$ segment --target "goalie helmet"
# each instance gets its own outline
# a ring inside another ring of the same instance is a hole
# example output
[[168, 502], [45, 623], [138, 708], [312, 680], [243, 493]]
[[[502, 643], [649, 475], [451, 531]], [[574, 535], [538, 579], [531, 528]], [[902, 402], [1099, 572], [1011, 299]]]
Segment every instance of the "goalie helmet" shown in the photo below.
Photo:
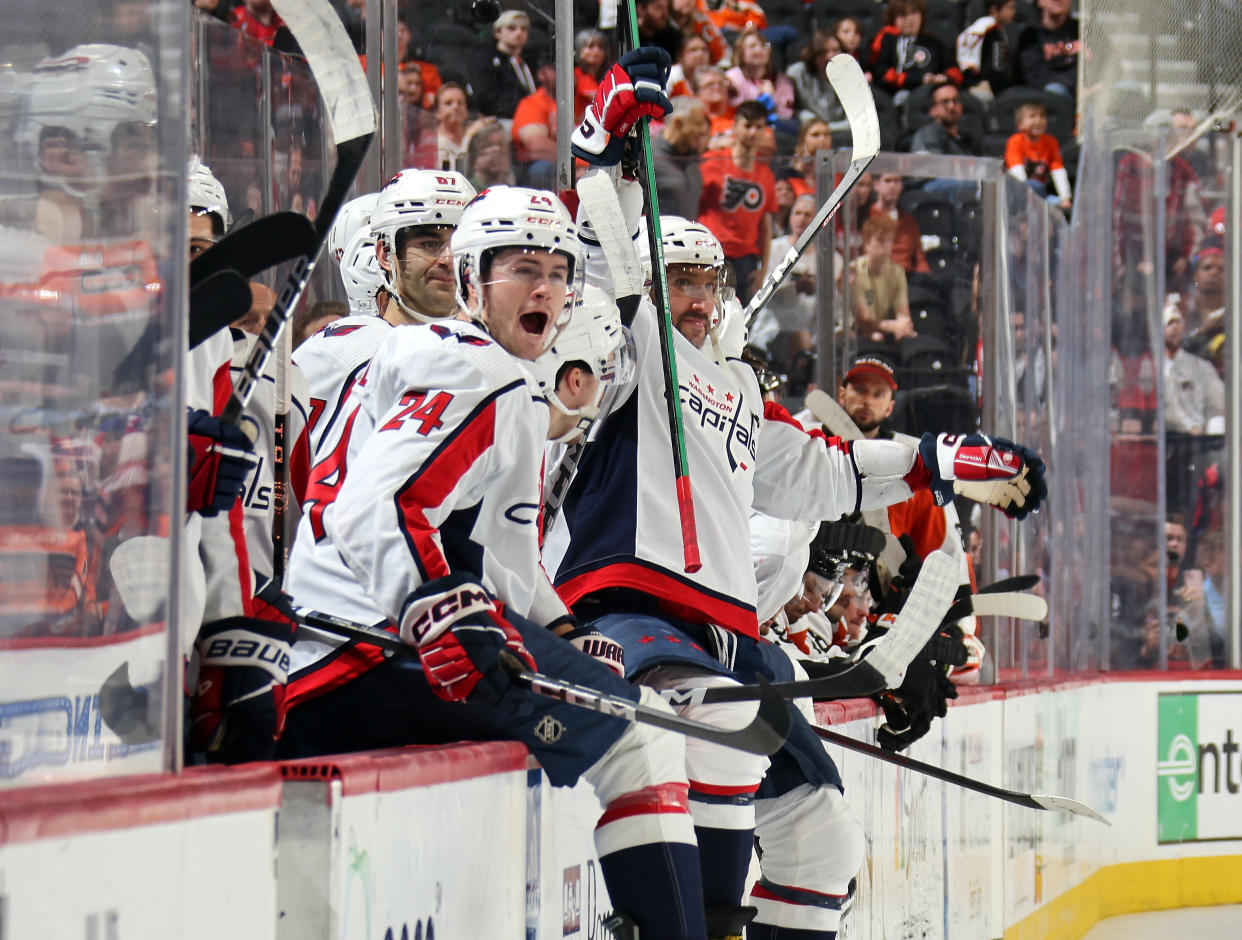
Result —
[[559, 333], [569, 321], [584, 278], [585, 257], [576, 226], [568, 210], [552, 192], [527, 188], [502, 185], [486, 188], [466, 208], [452, 237], [452, 250], [459, 305], [472, 320], [481, 321], [480, 310], [471, 308], [468, 289], [472, 286], [479, 288], [481, 278], [495, 252], [505, 248], [544, 250], [564, 254], [569, 262], [569, 283], [564, 306], [544, 347], [545, 352], [554, 345]]
[[30, 157], [42, 180], [75, 192], [83, 184], [44, 170], [39, 159], [41, 142], [48, 136], [59, 132], [87, 154], [88, 178], [101, 179], [106, 175], [106, 157], [111, 151], [113, 133], [122, 125], [154, 126], [157, 115], [157, 98], [153, 72], [146, 56], [138, 50], [110, 44], [81, 44], [58, 56], [45, 58], [35, 66], [28, 83], [24, 112], [17, 134], [18, 144]]
[[[579, 422], [559, 440], [568, 440], [585, 430], [598, 414], [603, 396], [609, 385], [627, 382], [632, 377], [634, 369], [634, 354], [629, 333], [624, 329], [616, 303], [605, 291], [593, 285], [586, 285], [575, 304], [569, 323], [562, 329], [549, 349], [529, 366], [550, 405], [567, 416], [579, 416]], [[599, 381], [593, 401], [576, 408], [568, 408], [556, 393], [556, 379], [562, 365], [583, 361]]]
[[338, 264], [342, 264], [347, 248], [359, 230], [366, 230], [373, 251], [375, 242], [374, 236], [370, 232], [371, 218], [378, 199], [378, 193], [368, 193], [351, 200], [343, 205], [334, 220], [328, 236], [327, 248], [331, 258]]
[[351, 315], [379, 315], [376, 297], [384, 284], [375, 251], [375, 241], [369, 230], [365, 227], [357, 230], [348, 244], [343, 250], [339, 266], [341, 278], [345, 288]]
[[222, 234], [232, 226], [232, 219], [224, 187], [210, 169], [196, 157], [192, 157], [189, 164], [187, 185], [188, 205], [191, 212], [214, 215], [219, 222], [219, 230], [216, 234]]

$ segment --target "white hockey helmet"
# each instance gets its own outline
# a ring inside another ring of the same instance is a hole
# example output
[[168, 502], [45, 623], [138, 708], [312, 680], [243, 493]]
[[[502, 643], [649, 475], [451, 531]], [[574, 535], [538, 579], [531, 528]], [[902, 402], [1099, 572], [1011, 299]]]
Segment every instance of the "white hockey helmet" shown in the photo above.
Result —
[[222, 234], [232, 226], [232, 219], [224, 187], [208, 166], [202, 163], [198, 157], [192, 157], [189, 164], [187, 185], [188, 205], [191, 212], [214, 215], [220, 224], [218, 234]]
[[714, 234], [702, 223], [677, 216], [661, 216], [661, 243], [666, 267], [677, 264], [692, 265], [712, 269], [717, 276], [715, 309], [709, 328], [715, 330], [719, 325], [723, 316], [723, 305], [726, 295], [726, 275], [727, 269], [723, 248]]
[[327, 243], [327, 248], [330, 256], [336, 263], [341, 264], [348, 246], [353, 240], [356, 233], [361, 229], [366, 229], [373, 250], [375, 239], [370, 233], [370, 222], [372, 213], [378, 199], [378, 193], [367, 193], [345, 203], [338, 212], [329, 231]]
[[463, 175], [455, 171], [404, 169], [386, 183], [376, 196], [376, 202], [371, 212], [370, 221], [371, 230], [377, 241], [384, 240], [390, 252], [396, 253], [396, 234], [404, 228], [416, 226], [457, 226], [467, 205], [477, 195], [474, 187]]
[[[603, 289], [586, 284], [577, 300], [570, 321], [557, 336], [553, 345], [537, 360], [529, 365], [550, 405], [567, 416], [577, 416], [581, 419], [561, 440], [568, 440], [587, 427], [598, 414], [603, 396], [609, 385], [623, 383], [633, 376], [635, 356], [631, 337], [622, 324], [616, 303]], [[556, 378], [563, 365], [583, 361], [599, 382], [593, 402], [572, 409], [566, 406], [556, 393]]]
[[343, 251], [339, 266], [340, 274], [345, 288], [351, 315], [378, 315], [379, 311], [376, 298], [384, 283], [375, 251], [375, 240], [369, 229], [364, 226], [355, 231], [353, 237]]
[[569, 259], [569, 285], [564, 306], [545, 345], [544, 352], [554, 345], [559, 333], [569, 321], [578, 295], [582, 293], [585, 257], [576, 226], [568, 210], [555, 194], [549, 191], [501, 185], [487, 188], [473, 200], [463, 213], [451, 242], [459, 305], [472, 319], [479, 320], [479, 311], [471, 309], [468, 298], [468, 286], [477, 286], [493, 252], [506, 247], [561, 252]]
[[[16, 136], [19, 145], [32, 159], [33, 165], [42, 172], [39, 162], [40, 143], [46, 132], [58, 129], [69, 133], [75, 143], [88, 153], [91, 175], [98, 179], [105, 174], [104, 158], [110, 152], [113, 133], [119, 126], [127, 124], [154, 126], [157, 116], [157, 97], [153, 71], [147, 58], [141, 51], [123, 46], [96, 43], [74, 46], [61, 55], [43, 59], [34, 68], [28, 83], [24, 113]], [[50, 182], [66, 182], [49, 177]]]

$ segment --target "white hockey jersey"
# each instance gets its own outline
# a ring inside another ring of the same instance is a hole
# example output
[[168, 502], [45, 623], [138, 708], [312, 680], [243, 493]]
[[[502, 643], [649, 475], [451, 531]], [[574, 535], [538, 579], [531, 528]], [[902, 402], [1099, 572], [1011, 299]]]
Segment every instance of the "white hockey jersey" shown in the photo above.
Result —
[[[358, 622], [395, 622], [407, 596], [425, 582], [455, 572], [469, 573], [514, 612], [544, 625], [569, 615], [540, 564], [538, 522], [541, 503], [541, 465], [548, 415], [535, 383], [516, 360], [473, 323], [449, 320], [391, 331], [346, 398], [333, 449], [323, 453], [312, 471], [307, 507], [291, 557], [289, 588], [295, 603]], [[289, 692], [291, 703], [324, 693], [381, 661], [374, 649], [346, 647], [324, 634], [303, 629], [294, 648]]]
[[675, 331], [674, 336], [686, 448], [703, 567], [695, 574], [684, 573], [680, 520], [675, 496], [656, 311], [644, 300], [631, 327], [638, 366], [633, 384], [608, 410], [591, 446], [586, 449], [561, 511], [546, 537], [544, 560], [562, 597], [571, 606], [589, 594], [612, 587], [630, 588], [655, 597], [668, 613], [698, 622], [713, 623], [757, 637], [756, 582], [748, 541], [750, 506], [782, 519], [835, 519], [860, 507], [862, 484], [846, 443], [808, 434], [778, 406], [763, 403], [753, 370], [739, 359], [722, 366]]
[[[241, 498], [244, 515], [244, 526], [250, 564], [257, 575], [256, 586], [272, 577], [273, 571], [275, 421], [278, 362], [273, 352], [246, 408], [246, 414], [257, 422], [259, 431], [255, 447], [257, 462], [247, 479]], [[286, 432], [286, 455], [289, 490], [284, 525], [286, 545], [291, 544], [300, 516], [309, 470], [310, 456], [307, 432], [309, 395], [306, 380], [297, 365], [290, 365], [288, 375], [291, 403]], [[230, 372], [234, 385], [240, 375], [257, 339], [254, 335], [233, 329], [233, 354]]]
[[335, 321], [308, 338], [294, 353], [294, 361], [304, 375], [309, 391], [310, 452], [314, 461], [319, 459], [321, 441], [341, 417], [347, 392], [394, 326], [378, 316], [350, 316]]

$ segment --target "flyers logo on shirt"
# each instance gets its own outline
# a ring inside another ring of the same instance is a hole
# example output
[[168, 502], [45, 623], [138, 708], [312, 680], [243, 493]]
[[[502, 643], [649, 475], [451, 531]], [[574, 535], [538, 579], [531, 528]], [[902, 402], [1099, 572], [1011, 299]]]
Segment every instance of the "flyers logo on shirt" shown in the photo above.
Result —
[[764, 190], [759, 183], [751, 180], [725, 175], [721, 208], [726, 211], [732, 211], [740, 207], [750, 211], [757, 211], [761, 209], [765, 201]]

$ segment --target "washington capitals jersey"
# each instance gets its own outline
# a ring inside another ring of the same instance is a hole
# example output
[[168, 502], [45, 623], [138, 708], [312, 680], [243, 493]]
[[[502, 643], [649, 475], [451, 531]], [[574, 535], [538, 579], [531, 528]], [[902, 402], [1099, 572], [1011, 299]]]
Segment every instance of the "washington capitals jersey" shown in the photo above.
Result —
[[295, 352], [293, 359], [305, 377], [309, 392], [309, 418], [310, 452], [313, 458], [318, 459], [320, 442], [341, 417], [347, 392], [394, 326], [378, 316], [350, 316], [335, 321], [309, 337]]
[[562, 597], [571, 606], [589, 594], [611, 587], [630, 588], [656, 597], [665, 611], [697, 622], [713, 623], [757, 637], [756, 583], [748, 540], [750, 506], [782, 519], [831, 520], [857, 508], [862, 490], [846, 444], [806, 433], [781, 407], [763, 404], [754, 373], [743, 361], [730, 359], [722, 366], [674, 330], [682, 415], [702, 566], [696, 574], [684, 573], [681, 533], [670, 456], [670, 443], [655, 309], [644, 300], [631, 326], [638, 364], [633, 386], [608, 409], [593, 443], [586, 449], [561, 511], [546, 537], [544, 560]]
[[[346, 442], [322, 453], [312, 472], [307, 507], [291, 557], [289, 589], [296, 603], [362, 623], [395, 622], [408, 595], [425, 582], [456, 572], [469, 574], [510, 609], [538, 623], [550, 623], [568, 614], [540, 565], [538, 537], [543, 443], [547, 432], [547, 406], [521, 364], [474, 324], [448, 320], [391, 331], [347, 396], [337, 437]], [[311, 630], [302, 630], [294, 649], [290, 694], [293, 702], [324, 692], [380, 661], [373, 651], [349, 648]], [[331, 656], [331, 668], [311, 669]]]

